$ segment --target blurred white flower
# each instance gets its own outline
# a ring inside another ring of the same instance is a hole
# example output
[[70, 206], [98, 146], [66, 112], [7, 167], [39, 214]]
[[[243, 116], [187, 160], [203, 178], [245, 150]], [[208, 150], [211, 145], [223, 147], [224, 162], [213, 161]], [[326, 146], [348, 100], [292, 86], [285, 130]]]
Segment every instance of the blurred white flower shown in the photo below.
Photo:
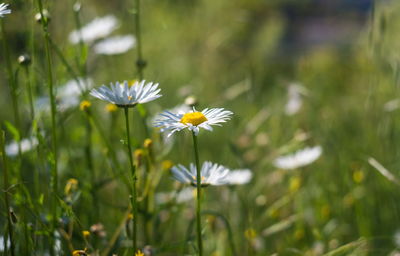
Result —
[[304, 94], [306, 90], [304, 87], [297, 83], [293, 83], [289, 85], [288, 90], [288, 100], [285, 107], [285, 114], [290, 116], [296, 114], [301, 108], [303, 103], [302, 94]]
[[178, 131], [180, 131], [186, 128], [193, 131], [197, 136], [201, 127], [202, 128], [211, 131], [213, 130], [211, 126], [216, 125], [221, 126], [221, 123], [223, 123], [230, 119], [233, 112], [225, 110], [224, 108], [213, 108], [209, 109], [207, 108], [200, 112], [196, 111], [193, 107], [193, 110], [185, 113], [175, 114], [169, 111], [165, 111], [159, 115], [165, 118], [163, 119], [158, 119], [154, 124], [155, 127], [161, 127], [161, 132], [170, 131], [168, 135], [169, 136]]
[[277, 168], [286, 169], [293, 169], [308, 165], [315, 161], [321, 156], [322, 152], [322, 147], [320, 146], [316, 146], [312, 147], [307, 147], [294, 153], [289, 155], [281, 156], [275, 159], [274, 164]]
[[118, 27], [119, 23], [117, 19], [112, 15], [96, 18], [92, 21], [83, 27], [79, 30], [75, 30], [69, 34], [69, 41], [75, 45], [81, 41], [86, 43], [90, 43], [98, 39], [106, 37], [110, 34]]
[[163, 192], [157, 193], [155, 197], [156, 201], [158, 204], [162, 204], [167, 203], [172, 200], [175, 199], [177, 203], [182, 203], [190, 201], [194, 198], [194, 191], [196, 190], [190, 187], [186, 187], [179, 191], [180, 192], [175, 191], [167, 192]]
[[135, 46], [136, 42], [136, 40], [134, 36], [130, 35], [125, 35], [127, 36], [117, 36], [106, 39], [94, 45], [94, 50], [96, 54], [110, 55], [114, 55], [121, 54], [126, 52]]
[[9, 14], [12, 12], [10, 11], [12, 10], [8, 9], [8, 4], [2, 3], [0, 5], [0, 16], [1, 18], [5, 16], [3, 15]]
[[389, 101], [384, 104], [384, 110], [388, 112], [391, 112], [400, 108], [400, 99], [394, 99]]
[[[73, 79], [68, 81], [63, 85], [59, 86], [56, 90], [56, 98], [57, 110], [62, 112], [70, 108], [78, 106], [80, 102], [80, 97], [82, 92], [89, 89], [93, 86], [93, 80], [89, 78], [85, 80], [86, 79], [80, 78], [76, 78], [78, 79]], [[40, 113], [50, 112], [50, 100], [48, 96], [43, 96], [36, 99], [35, 106], [35, 110]]]
[[[30, 137], [32, 138], [27, 138], [23, 139], [20, 141], [21, 147], [21, 153], [24, 153], [29, 151], [36, 147], [38, 145], [38, 141], [36, 137]], [[7, 145], [6, 144], [5, 150], [7, 155], [11, 157], [18, 155], [18, 142], [14, 141]]]
[[[201, 177], [201, 186], [216, 185], [222, 185], [227, 184], [226, 178], [229, 172], [229, 169], [221, 165], [213, 163], [207, 161], [203, 163], [200, 171]], [[192, 162], [188, 170], [185, 166], [179, 164], [179, 165], [172, 167], [171, 172], [172, 170], [173, 177], [180, 182], [186, 184], [190, 184], [196, 187], [197, 183], [197, 174], [195, 165]]]
[[246, 184], [250, 182], [253, 176], [253, 173], [248, 169], [237, 169], [239, 170], [234, 170], [230, 171], [226, 177], [227, 183], [227, 184], [232, 185], [239, 185]]
[[[0, 236], [0, 252], [2, 252], [6, 249], [4, 247], [5, 243], [5, 239], [4, 236]], [[11, 245], [11, 243], [9, 238], [7, 238], [7, 242], [6, 244], [8, 249]]]
[[147, 85], [145, 80], [139, 81], [135, 81], [133, 85], [128, 85], [127, 80], [122, 83], [116, 82], [115, 84], [111, 83], [111, 89], [104, 85], [99, 88], [94, 89], [89, 93], [93, 96], [102, 100], [107, 101], [116, 105], [120, 107], [133, 107], [138, 104], [145, 103], [152, 101], [162, 96], [163, 95], [157, 94], [161, 91], [158, 88], [159, 83], [148, 82]]

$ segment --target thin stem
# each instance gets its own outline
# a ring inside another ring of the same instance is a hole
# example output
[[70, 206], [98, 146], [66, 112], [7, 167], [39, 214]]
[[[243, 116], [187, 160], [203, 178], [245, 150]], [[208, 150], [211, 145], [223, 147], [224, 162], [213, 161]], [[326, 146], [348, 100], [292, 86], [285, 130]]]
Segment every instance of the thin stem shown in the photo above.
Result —
[[135, 0], [136, 5], [135, 18], [136, 37], [137, 41], [137, 58], [136, 65], [138, 70], [139, 80], [142, 80], [144, 76], [143, 71], [146, 65], [144, 60], [143, 59], [142, 45], [141, 28], [140, 17], [141, 7], [140, 0]]
[[35, 113], [33, 101], [33, 95], [31, 82], [30, 78], [30, 74], [29, 67], [27, 66], [24, 67], [25, 71], [26, 79], [27, 79], [26, 83], [28, 94], [28, 98], [30, 109], [30, 113], [31, 121], [33, 122], [35, 115]]
[[132, 196], [131, 200], [132, 208], [132, 214], [133, 228], [132, 237], [133, 249], [135, 253], [137, 249], [137, 222], [138, 218], [137, 213], [137, 205], [136, 184], [136, 179], [137, 181], [136, 172], [136, 168], [133, 162], [133, 158], [131, 145], [130, 136], [129, 115], [129, 108], [125, 106], [124, 111], [126, 124], [127, 142], [128, 152], [130, 164], [131, 173], [132, 177]]
[[197, 137], [193, 131], [192, 134], [194, 146], [194, 154], [196, 167], [196, 171], [197, 177], [196, 176], [197, 198], [196, 219], [197, 234], [198, 248], [199, 256], [203, 256], [203, 246], [201, 232], [201, 172], [199, 158], [198, 148]]
[[[56, 195], [58, 190], [58, 170], [57, 153], [58, 149], [57, 144], [56, 119], [56, 108], [55, 97], [53, 87], [53, 80], [52, 67], [50, 47], [50, 37], [48, 29], [48, 18], [44, 14], [43, 9], [42, 0], [38, 0], [38, 5], [41, 16], [41, 22], [44, 35], [45, 47], [47, 66], [47, 77], [49, 89], [50, 102], [51, 108], [51, 131], [52, 137], [53, 157], [52, 180], [52, 192]], [[56, 228], [57, 222], [57, 197], [58, 196], [54, 196], [54, 200], [52, 208], [52, 235], [54, 236], [54, 232]], [[51, 240], [51, 252], [53, 256], [55, 254], [54, 249], [54, 238], [49, 240]]]
[[6, 207], [7, 223], [8, 221], [7, 227], [8, 225], [8, 235], [10, 239], [11, 251], [11, 255], [14, 256], [15, 254], [15, 246], [13, 236], [12, 222], [11, 218], [10, 207], [9, 201], [8, 190], [10, 187], [8, 179], [8, 170], [6, 154], [5, 149], [5, 133], [2, 129], [0, 136], [0, 141], [1, 151], [3, 163], [3, 170], [4, 190], [3, 188], [4, 194]]

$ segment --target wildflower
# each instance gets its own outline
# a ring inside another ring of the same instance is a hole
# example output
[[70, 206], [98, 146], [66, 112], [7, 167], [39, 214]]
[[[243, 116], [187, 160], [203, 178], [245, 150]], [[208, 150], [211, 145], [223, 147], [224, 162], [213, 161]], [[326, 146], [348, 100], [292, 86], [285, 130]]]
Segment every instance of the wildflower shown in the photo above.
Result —
[[162, 160], [161, 166], [162, 164], [162, 169], [164, 170], [168, 170], [172, 168], [173, 166], [173, 162], [170, 160], [164, 160], [163, 162]]
[[135, 253], [135, 256], [145, 256], [144, 253], [140, 252], [142, 251], [140, 249], [139, 251]]
[[17, 60], [20, 65], [23, 66], [29, 66], [31, 63], [31, 57], [29, 55], [25, 54], [21, 55], [20, 55]]
[[[207, 161], [202, 164], [201, 170], [201, 180], [200, 182], [202, 186], [215, 185], [223, 185], [228, 183], [226, 178], [229, 173], [229, 169], [221, 165], [213, 163]], [[172, 173], [175, 179], [185, 184], [190, 184], [196, 187], [197, 183], [197, 174], [195, 165], [191, 162], [189, 170], [184, 166], [179, 164], [179, 165], [172, 167]]]
[[93, 225], [90, 228], [90, 232], [95, 235], [103, 238], [106, 236], [106, 232], [103, 225], [104, 224], [98, 223]]
[[301, 186], [302, 181], [300, 177], [291, 177], [289, 183], [289, 188], [290, 192], [294, 192], [293, 193], [298, 191]]
[[146, 138], [143, 144], [145, 148], [151, 148], [153, 143], [152, 139], [148, 138]]
[[108, 15], [108, 16], [97, 18], [92, 21], [88, 24], [83, 27], [79, 30], [76, 30], [70, 33], [69, 37], [69, 41], [74, 44], [81, 42], [90, 43], [98, 39], [103, 38], [107, 36], [111, 33], [117, 28], [119, 24], [117, 19], [113, 15]]
[[[29, 151], [36, 147], [39, 143], [37, 139], [38, 138], [32, 137], [31, 138], [27, 138], [23, 139], [19, 142], [21, 147], [21, 153], [24, 153]], [[12, 142], [5, 147], [5, 151], [8, 156], [16, 156], [18, 153], [19, 147], [18, 142], [14, 141], [15, 142]]]
[[85, 111], [89, 109], [91, 105], [91, 102], [86, 100], [83, 100], [80, 104], [80, 110]]
[[5, 16], [3, 15], [9, 14], [12, 12], [10, 11], [12, 10], [8, 9], [8, 4], [2, 3], [0, 5], [0, 16], [1, 18]]
[[294, 154], [283, 156], [281, 156], [275, 159], [274, 164], [277, 168], [286, 169], [294, 169], [308, 165], [315, 161], [319, 158], [322, 153], [322, 149], [321, 146], [316, 146], [311, 148], [307, 147], [294, 153]]
[[192, 131], [197, 135], [198, 135], [200, 127], [201, 128], [211, 131], [213, 130], [211, 126], [216, 125], [220, 126], [222, 122], [223, 123], [230, 119], [230, 118], [233, 113], [230, 111], [224, 110], [224, 108], [217, 108], [205, 109], [201, 112], [196, 111], [194, 107], [191, 112], [187, 112], [183, 114], [175, 114], [171, 112], [166, 111], [160, 115], [165, 118], [156, 120], [155, 125], [157, 127], [161, 127], [161, 131], [170, 131], [169, 136], [178, 131], [182, 130], [186, 128]]
[[230, 185], [240, 185], [244, 184], [249, 183], [253, 176], [252, 172], [248, 169], [237, 169], [239, 170], [234, 170], [230, 171], [226, 177], [227, 183]]
[[107, 112], [111, 112], [110, 113], [114, 112], [119, 108], [114, 104], [110, 103], [108, 104], [107, 104], [105, 108]]
[[88, 238], [90, 235], [90, 231], [86, 230], [84, 230], [83, 229], [82, 234], [84, 238]]
[[78, 180], [73, 178], [70, 179], [69, 178], [64, 189], [64, 193], [67, 195], [69, 195], [73, 192], [78, 188]]
[[361, 170], [356, 170], [358, 171], [354, 171], [353, 174], [353, 179], [355, 183], [362, 183], [362, 180], [363, 182], [365, 176], [363, 171]]
[[249, 240], [252, 240], [256, 238], [257, 237], [257, 233], [256, 232], [253, 228], [248, 228], [250, 229], [246, 229], [244, 233], [246, 238]]
[[157, 193], [155, 198], [157, 203], [159, 204], [163, 204], [175, 199], [177, 203], [182, 203], [187, 202], [193, 200], [195, 191], [192, 187], [187, 187], [178, 192], [176, 191], [167, 192], [163, 192]]
[[124, 53], [128, 51], [135, 46], [136, 42], [136, 40], [134, 36], [130, 35], [125, 35], [127, 36], [117, 36], [106, 39], [94, 45], [94, 51], [96, 54], [111, 55], [115, 55]]
[[74, 250], [72, 255], [75, 256], [85, 256], [89, 254], [87, 254], [87, 250], [86, 248], [83, 250]]
[[129, 87], [128, 82], [121, 83], [117, 82], [114, 84], [111, 83], [111, 89], [104, 85], [97, 89], [93, 89], [90, 94], [95, 97], [107, 101], [116, 105], [119, 107], [133, 107], [140, 103], [145, 103], [157, 99], [163, 95], [157, 94], [161, 91], [158, 88], [158, 83], [156, 84], [150, 82], [146, 84], [145, 79], [140, 82], [136, 82], [133, 86]]
[[136, 149], [134, 152], [134, 157], [136, 166], [138, 166], [138, 167], [142, 165], [142, 161], [144, 153], [144, 150], [142, 149]]

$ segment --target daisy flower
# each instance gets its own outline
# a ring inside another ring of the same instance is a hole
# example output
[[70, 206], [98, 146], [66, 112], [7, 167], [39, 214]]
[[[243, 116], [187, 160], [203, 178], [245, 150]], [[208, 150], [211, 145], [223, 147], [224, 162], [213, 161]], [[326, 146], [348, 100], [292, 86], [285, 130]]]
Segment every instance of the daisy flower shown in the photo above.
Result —
[[145, 79], [141, 81], [135, 81], [133, 85], [130, 86], [126, 80], [122, 83], [116, 82], [115, 84], [111, 83], [111, 88], [104, 85], [96, 89], [94, 89], [89, 93], [93, 96], [102, 100], [104, 100], [116, 105], [119, 107], [133, 107], [139, 104], [146, 103], [156, 99], [163, 95], [157, 94], [161, 91], [158, 88], [158, 83], [154, 84], [152, 81], [146, 84]]
[[226, 177], [227, 184], [232, 185], [241, 185], [246, 184], [250, 182], [253, 176], [253, 173], [248, 169], [237, 169], [239, 170], [234, 170], [230, 171]]
[[303, 104], [303, 101], [302, 94], [305, 94], [306, 90], [302, 85], [295, 83], [289, 85], [288, 90], [288, 100], [285, 106], [285, 114], [289, 116], [291, 116], [299, 112]]
[[119, 23], [117, 19], [112, 15], [108, 15], [108, 16], [97, 18], [92, 21], [83, 27], [79, 30], [75, 30], [69, 34], [69, 41], [74, 44], [81, 42], [90, 43], [98, 39], [106, 37], [110, 34], [118, 27]]
[[126, 52], [135, 46], [136, 42], [136, 40], [134, 36], [130, 35], [125, 35], [127, 36], [117, 36], [106, 39], [94, 45], [94, 50], [96, 54], [110, 55], [114, 55], [121, 54]]
[[0, 17], [4, 17], [4, 15], [9, 14], [12, 12], [10, 11], [12, 10], [8, 9], [8, 4], [2, 3], [0, 5]]
[[[222, 185], [227, 184], [226, 178], [229, 173], [229, 169], [221, 165], [207, 161], [202, 164], [201, 170], [201, 186], [204, 187], [210, 185]], [[191, 163], [189, 169], [182, 165], [173, 166], [171, 170], [174, 178], [180, 182], [186, 184], [190, 184], [197, 187], [197, 176], [195, 164]]]
[[161, 127], [161, 131], [170, 131], [168, 137], [174, 133], [178, 131], [182, 130], [186, 128], [194, 132], [195, 135], [198, 135], [200, 128], [202, 128], [211, 131], [213, 130], [211, 126], [216, 125], [221, 126], [221, 123], [223, 123], [230, 119], [233, 113], [230, 111], [224, 110], [224, 108], [207, 108], [200, 112], [196, 111], [194, 107], [193, 110], [185, 113], [175, 114], [169, 111], [165, 111], [164, 113], [160, 114], [165, 119], [159, 119], [154, 123], [155, 127]]
[[289, 155], [281, 156], [275, 159], [274, 164], [277, 168], [286, 169], [294, 169], [308, 165], [315, 161], [321, 156], [322, 152], [322, 147], [320, 146], [316, 146], [311, 148], [307, 147], [294, 153]]

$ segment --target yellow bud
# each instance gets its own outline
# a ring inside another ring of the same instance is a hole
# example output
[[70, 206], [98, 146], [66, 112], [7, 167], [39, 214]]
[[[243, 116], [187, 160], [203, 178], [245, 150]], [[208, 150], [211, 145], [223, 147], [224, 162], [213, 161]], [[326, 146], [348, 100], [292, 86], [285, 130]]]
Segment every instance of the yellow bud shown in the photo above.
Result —
[[117, 111], [118, 107], [114, 104], [110, 103], [106, 105], [106, 108], [105, 106], [106, 111], [111, 113]]
[[166, 171], [170, 170], [173, 166], [173, 162], [170, 160], [165, 160], [163, 161], [162, 162], [162, 168], [165, 172]]
[[88, 109], [91, 105], [91, 102], [87, 101], [88, 100], [83, 100], [80, 104], [80, 110], [84, 111]]
[[297, 192], [301, 186], [301, 178], [299, 177], [292, 177], [289, 182], [289, 188], [290, 192]]
[[72, 178], [68, 180], [65, 186], [64, 191], [66, 195], [68, 195], [75, 191], [77, 189], [78, 185], [78, 181], [79, 180]]
[[83, 250], [74, 250], [72, 255], [75, 256], [85, 256], [89, 255], [87, 254], [87, 250], [86, 248]]
[[256, 232], [253, 228], [250, 228], [246, 230], [244, 234], [245, 234], [245, 236], [248, 240], [252, 240], [256, 238], [257, 237], [257, 233]]
[[144, 253], [140, 252], [142, 251], [140, 249], [139, 251], [135, 253], [135, 256], [145, 256]]
[[86, 230], [85, 230], [83, 231], [82, 232], [82, 233], [85, 239], [86, 238], [90, 236], [90, 231]]
[[142, 164], [142, 160], [144, 153], [145, 152], [141, 149], [136, 149], [134, 152], [134, 154], [135, 162], [137, 166], [141, 166]]
[[358, 171], [354, 171], [353, 174], [353, 178], [354, 182], [360, 184], [358, 183], [362, 183], [362, 180], [363, 182], [365, 175], [364, 177], [364, 172], [361, 170], [356, 170]]
[[150, 149], [152, 146], [153, 142], [150, 138], [146, 138], [148, 139], [145, 139], [144, 143], [144, 147]]
[[135, 85], [136, 82], [138, 82], [138, 80], [134, 79], [133, 80], [129, 80], [128, 83], [129, 88], [130, 87], [134, 85]]

